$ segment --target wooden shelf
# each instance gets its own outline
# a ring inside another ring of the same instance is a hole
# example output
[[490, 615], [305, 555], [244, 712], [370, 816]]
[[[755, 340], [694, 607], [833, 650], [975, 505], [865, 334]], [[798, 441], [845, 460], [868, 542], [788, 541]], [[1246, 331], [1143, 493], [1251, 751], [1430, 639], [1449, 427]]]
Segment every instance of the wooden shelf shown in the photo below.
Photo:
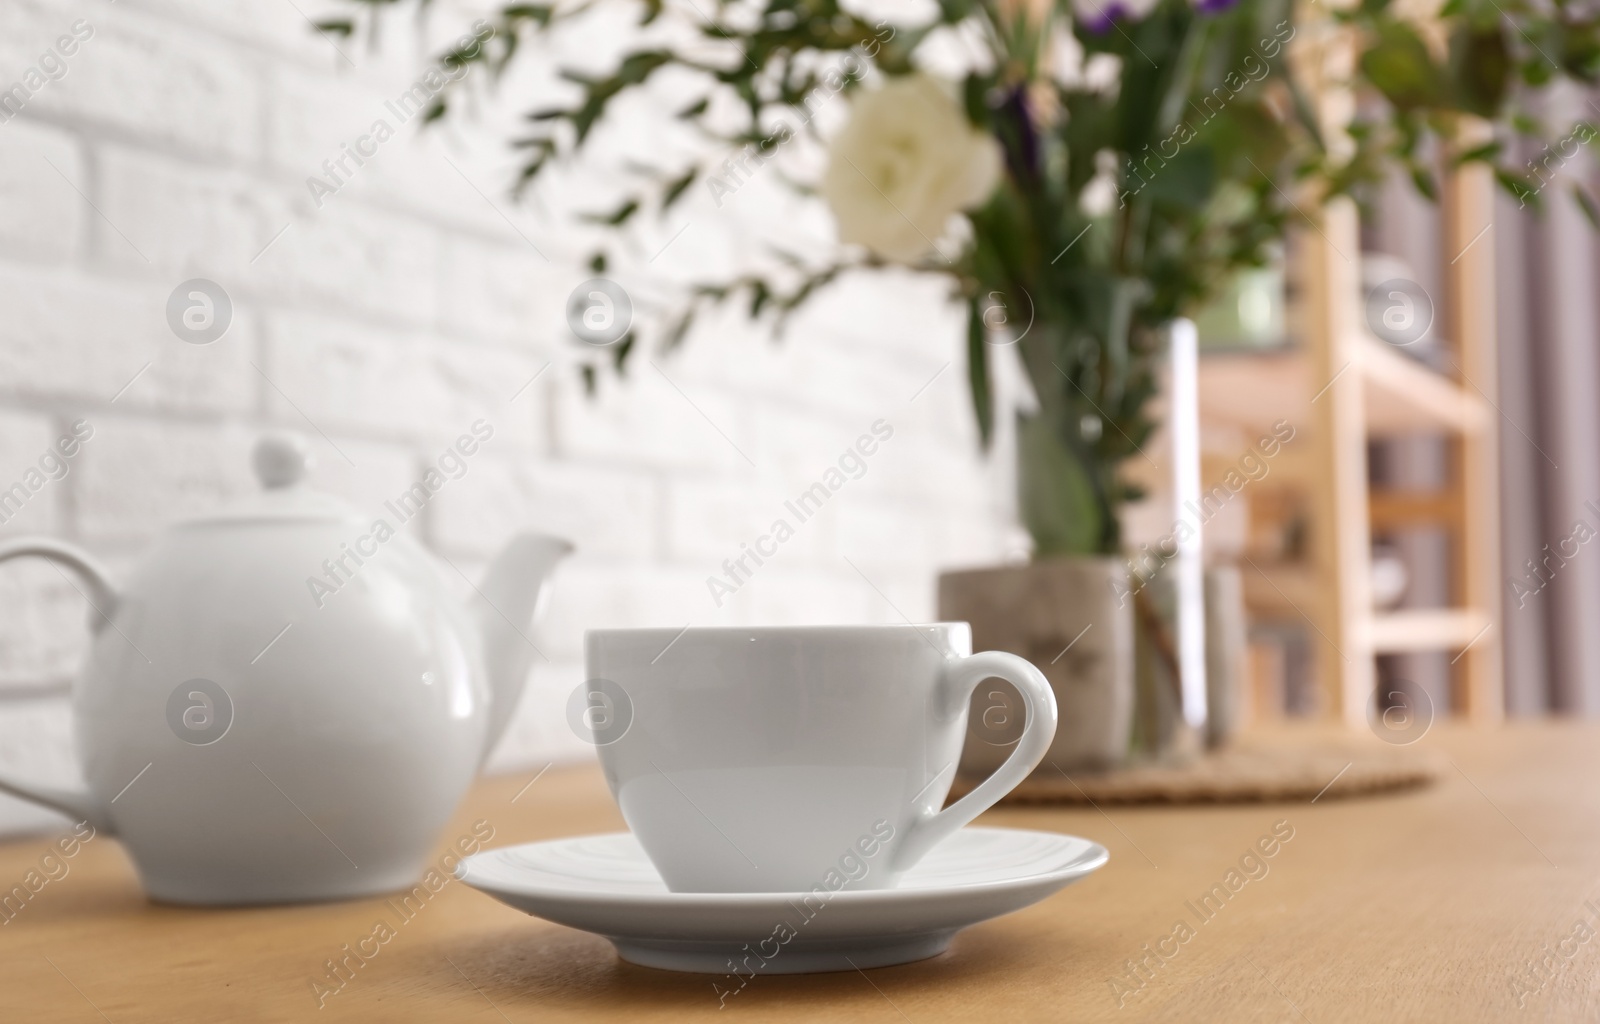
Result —
[[1384, 490], [1369, 492], [1369, 506], [1371, 523], [1375, 531], [1425, 524], [1457, 526], [1462, 515], [1459, 503], [1449, 491], [1425, 491]]
[[1489, 422], [1491, 409], [1469, 382], [1457, 383], [1371, 335], [1363, 334], [1351, 344], [1351, 350], [1357, 352], [1364, 385], [1364, 403], [1369, 436], [1388, 436], [1437, 431], [1465, 434], [1481, 432]]
[[[1320, 707], [1355, 728], [1364, 728], [1377, 681], [1376, 654], [1453, 650], [1450, 710], [1482, 723], [1500, 719], [1504, 705], [1498, 620], [1501, 601], [1494, 247], [1471, 244], [1490, 227], [1494, 200], [1493, 176], [1485, 166], [1455, 162], [1445, 153], [1437, 252], [1460, 254], [1439, 271], [1438, 325], [1451, 336], [1435, 342], [1442, 371], [1374, 335], [1368, 327], [1361, 272], [1362, 234], [1358, 210], [1350, 199], [1306, 196], [1312, 222], [1287, 248], [1294, 347], [1205, 352], [1199, 375], [1202, 435], [1225, 460], [1287, 420], [1296, 435], [1273, 459], [1273, 483], [1297, 494], [1303, 513], [1305, 566], [1245, 566], [1246, 602], [1257, 615], [1305, 619]], [[1442, 530], [1448, 539], [1450, 607], [1374, 612], [1371, 575], [1373, 530], [1425, 524]], [[1356, 99], [1347, 86], [1358, 53], [1353, 28], [1331, 22], [1313, 23], [1291, 56], [1331, 149], [1348, 153]], [[1434, 493], [1369, 493], [1369, 441], [1419, 435], [1444, 438], [1450, 450], [1450, 477]], [[1468, 119], [1459, 124], [1461, 146], [1479, 146], [1493, 138], [1488, 124]], [[1263, 485], [1252, 485], [1251, 502], [1267, 493]]]
[[1309, 419], [1313, 402], [1323, 399], [1331, 379], [1355, 372], [1362, 383], [1362, 400], [1368, 437], [1382, 437], [1441, 432], [1460, 434], [1479, 433], [1492, 423], [1490, 407], [1471, 385], [1458, 383], [1364, 332], [1348, 340], [1347, 350], [1355, 355], [1327, 380], [1313, 381], [1307, 354], [1300, 349], [1230, 350], [1204, 354], [1200, 367], [1200, 407], [1203, 421], [1229, 424], [1254, 433], [1268, 433], [1278, 421], [1302, 426]]
[[[1368, 634], [1373, 654], [1385, 654], [1424, 651], [1460, 651], [1479, 639], [1490, 619], [1478, 609], [1439, 609], [1409, 609], [1373, 613], [1369, 621]], [[1294, 619], [1306, 614], [1316, 607], [1320, 598], [1317, 575], [1311, 567], [1298, 564], [1258, 564], [1256, 568], [1246, 566], [1243, 573], [1244, 595], [1247, 606], [1268, 617]]]
[[1248, 564], [1242, 567], [1242, 581], [1246, 607], [1284, 618], [1297, 618], [1315, 608], [1319, 599], [1316, 575], [1312, 568], [1304, 564], [1258, 562], [1253, 566]]
[[[1378, 678], [1375, 655], [1452, 650], [1450, 710], [1477, 722], [1497, 722], [1504, 712], [1502, 651], [1497, 629], [1501, 600], [1495, 279], [1494, 247], [1472, 244], [1491, 227], [1495, 185], [1489, 168], [1441, 153], [1442, 184], [1437, 252], [1459, 254], [1437, 270], [1439, 336], [1427, 362], [1375, 335], [1369, 328], [1362, 279], [1360, 215], [1352, 199], [1306, 193], [1302, 213], [1311, 223], [1286, 246], [1291, 346], [1203, 351], [1199, 369], [1201, 439], [1215, 466], [1228, 471], [1281, 421], [1294, 426], [1294, 437], [1271, 457], [1271, 476], [1250, 484], [1252, 507], [1291, 495], [1303, 564], [1244, 566], [1245, 601], [1251, 612], [1271, 619], [1300, 618], [1306, 623], [1317, 699], [1325, 714], [1364, 728]], [[1447, 538], [1448, 607], [1374, 611], [1372, 587], [1373, 534], [1414, 525], [1436, 528]], [[1353, 143], [1347, 132], [1358, 101], [1347, 87], [1358, 52], [1353, 28], [1332, 21], [1313, 20], [1291, 56], [1331, 150], [1348, 154]], [[1370, 492], [1369, 442], [1411, 436], [1441, 437], [1448, 448], [1449, 477], [1432, 492]], [[1458, 124], [1458, 144], [1472, 148], [1493, 139], [1489, 124], [1469, 118]]]
[[1489, 618], [1484, 612], [1474, 609], [1408, 609], [1375, 615], [1371, 621], [1370, 635], [1373, 652], [1382, 654], [1436, 650], [1463, 650], [1480, 638], [1490, 624]]
[[1202, 353], [1199, 365], [1199, 405], [1202, 424], [1225, 423], [1256, 434], [1270, 433], [1273, 424], [1284, 420], [1296, 424], [1304, 423], [1311, 393], [1305, 355], [1300, 349], [1278, 348], [1257, 351], [1231, 350]]

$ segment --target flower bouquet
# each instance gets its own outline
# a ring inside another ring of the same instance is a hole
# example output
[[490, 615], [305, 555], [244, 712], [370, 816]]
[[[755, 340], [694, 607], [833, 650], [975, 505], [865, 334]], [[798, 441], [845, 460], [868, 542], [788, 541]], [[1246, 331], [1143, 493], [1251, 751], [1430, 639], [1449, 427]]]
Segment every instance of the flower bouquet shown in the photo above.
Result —
[[[1354, 193], [1398, 166], [1431, 197], [1439, 168], [1455, 161], [1492, 161], [1505, 188], [1535, 203], [1544, 182], [1533, 163], [1518, 169], [1504, 157], [1513, 135], [1590, 138], [1591, 126], [1547, 126], [1531, 112], [1530, 97], [1559, 78], [1591, 83], [1600, 71], [1600, 15], [1580, 5], [1519, 0], [1451, 0], [1436, 10], [1402, 0], [1339, 5], [1260, 0], [936, 0], [897, 17], [876, 17], [836, 0], [637, 0], [638, 41], [607, 74], [568, 73], [569, 100], [530, 109], [519, 188], [531, 187], [555, 162], [580, 161], [594, 128], [622, 97], [673, 71], [692, 74], [702, 88], [678, 119], [715, 142], [702, 162], [653, 169], [655, 185], [593, 218], [620, 232], [650, 213], [669, 211], [694, 186], [720, 196], [738, 185], [727, 169], [762, 164], [798, 132], [813, 132], [816, 106], [842, 93], [851, 105], [819, 180], [796, 183], [824, 199], [839, 226], [837, 260], [699, 284], [685, 292], [680, 311], [620, 338], [610, 355], [622, 369], [639, 343], [676, 346], [705, 304], [742, 300], [753, 317], [781, 321], [839, 274], [897, 264], [946, 277], [967, 308], [967, 375], [976, 420], [986, 444], [993, 431], [992, 342], [1013, 342], [1039, 405], [1019, 426], [1021, 512], [1039, 556], [1120, 552], [1119, 507], [1139, 494], [1117, 472], [1155, 430], [1148, 413], [1164, 324], [1201, 308], [1241, 270], [1268, 262], [1290, 226], [1331, 196]], [[501, 8], [491, 28], [441, 58], [447, 73], [477, 63], [499, 72], [528, 51], [521, 41], [597, 15], [603, 4], [516, 3]], [[1357, 49], [1348, 84], [1366, 103], [1348, 126], [1324, 125], [1290, 54], [1326, 41], [1339, 32]], [[457, 106], [467, 77], [449, 73], [427, 121]], [[1498, 130], [1488, 142], [1460, 143], [1462, 117], [1488, 118]], [[929, 53], [960, 52], [958, 72], [929, 73]], [[349, 33], [357, 27], [348, 17], [322, 21], [324, 30]], [[373, 10], [409, 0], [358, 0]]]

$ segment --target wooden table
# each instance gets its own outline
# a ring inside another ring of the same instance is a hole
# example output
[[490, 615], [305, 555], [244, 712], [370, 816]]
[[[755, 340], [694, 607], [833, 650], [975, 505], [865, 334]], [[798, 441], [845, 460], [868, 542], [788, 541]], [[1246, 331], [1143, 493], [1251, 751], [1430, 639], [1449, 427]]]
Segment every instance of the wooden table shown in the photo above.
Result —
[[[987, 823], [1083, 834], [1110, 847], [1109, 867], [1026, 911], [970, 929], [942, 956], [916, 964], [861, 973], [755, 978], [721, 1010], [709, 977], [661, 972], [621, 963], [605, 940], [523, 916], [453, 881], [319, 1009], [312, 982], [328, 983], [323, 964], [394, 916], [380, 899], [288, 908], [197, 910], [148, 904], [115, 840], [93, 839], [0, 932], [0, 1021], [353, 1021], [782, 1020], [888, 1022], [1084, 1020], [1355, 1021], [1600, 1020], [1600, 725], [1536, 724], [1479, 732], [1436, 729], [1421, 742], [1451, 760], [1444, 779], [1424, 791], [1370, 799], [1310, 803], [1177, 808], [1007, 809], [988, 814]], [[586, 767], [482, 782], [456, 817], [440, 848], [486, 818], [496, 831], [492, 846], [622, 827], [597, 771]], [[0, 885], [18, 882], [48, 848], [44, 839], [0, 846]], [[1294, 834], [1271, 858], [1244, 864], [1256, 877], [1227, 877], [1279, 821]], [[1242, 887], [1204, 922], [1189, 906], [1214, 886], [1243, 879]], [[1186, 941], [1171, 940], [1179, 921], [1192, 933]], [[1127, 962], [1148, 962], [1142, 983]]]

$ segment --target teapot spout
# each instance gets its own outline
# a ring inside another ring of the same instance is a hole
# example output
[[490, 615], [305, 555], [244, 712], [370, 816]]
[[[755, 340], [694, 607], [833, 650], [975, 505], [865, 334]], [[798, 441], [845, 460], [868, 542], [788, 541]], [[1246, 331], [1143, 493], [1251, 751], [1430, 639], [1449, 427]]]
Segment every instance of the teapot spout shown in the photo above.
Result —
[[564, 539], [533, 533], [522, 533], [514, 537], [491, 563], [471, 609], [483, 639], [484, 661], [491, 687], [489, 726], [483, 754], [485, 760], [508, 727], [532, 664], [539, 653], [529, 635], [549, 575], [555, 564], [573, 550], [573, 545]]

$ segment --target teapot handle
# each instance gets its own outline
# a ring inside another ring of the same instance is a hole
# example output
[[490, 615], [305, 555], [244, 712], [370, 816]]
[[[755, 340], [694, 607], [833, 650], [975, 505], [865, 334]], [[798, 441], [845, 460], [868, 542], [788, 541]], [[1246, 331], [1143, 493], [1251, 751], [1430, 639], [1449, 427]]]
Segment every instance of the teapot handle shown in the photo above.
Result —
[[[86, 597], [92, 608], [90, 618], [92, 631], [97, 633], [110, 623], [117, 600], [106, 573], [93, 557], [74, 545], [44, 537], [25, 537], [0, 543], [0, 562], [22, 557], [33, 556], [60, 563], [73, 570], [87, 585]], [[85, 789], [71, 789], [26, 782], [0, 772], [0, 791], [57, 810], [79, 821], [87, 821], [101, 832], [111, 832], [106, 814], [95, 797]]]

